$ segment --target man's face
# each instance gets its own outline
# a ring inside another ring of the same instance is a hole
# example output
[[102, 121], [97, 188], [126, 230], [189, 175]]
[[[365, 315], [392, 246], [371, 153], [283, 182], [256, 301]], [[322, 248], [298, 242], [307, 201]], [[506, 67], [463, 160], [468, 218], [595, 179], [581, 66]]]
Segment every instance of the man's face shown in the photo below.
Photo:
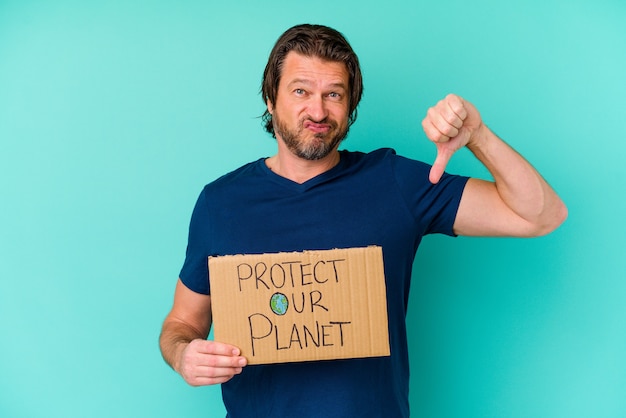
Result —
[[325, 61], [315, 57], [307, 57], [292, 51], [285, 57], [281, 78], [275, 103], [267, 102], [268, 110], [272, 115], [273, 125], [277, 140], [282, 141], [294, 155], [307, 160], [320, 160], [333, 151], [348, 133], [349, 105], [349, 76], [345, 64], [340, 62]]

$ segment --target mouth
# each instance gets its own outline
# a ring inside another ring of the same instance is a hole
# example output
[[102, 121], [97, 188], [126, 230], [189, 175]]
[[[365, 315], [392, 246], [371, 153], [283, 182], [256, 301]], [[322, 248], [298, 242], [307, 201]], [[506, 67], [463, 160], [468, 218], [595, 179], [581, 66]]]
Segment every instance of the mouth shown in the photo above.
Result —
[[313, 132], [314, 133], [325, 133], [331, 130], [331, 124], [321, 123], [317, 123], [310, 121], [305, 121], [303, 125], [304, 128], [309, 130]]

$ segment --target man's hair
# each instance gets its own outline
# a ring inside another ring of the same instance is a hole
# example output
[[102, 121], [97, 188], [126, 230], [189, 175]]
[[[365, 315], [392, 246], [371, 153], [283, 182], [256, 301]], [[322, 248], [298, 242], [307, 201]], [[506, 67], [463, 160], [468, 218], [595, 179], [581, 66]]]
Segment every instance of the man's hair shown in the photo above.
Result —
[[[341, 33], [329, 27], [320, 25], [303, 24], [292, 27], [282, 34], [271, 51], [264, 73], [261, 88], [262, 97], [266, 105], [268, 100], [275, 105], [285, 58], [289, 52], [293, 51], [308, 57], [317, 57], [323, 60], [345, 63], [349, 76], [349, 126], [355, 122], [357, 117], [357, 107], [361, 99], [363, 89], [362, 76], [358, 58], [348, 42]], [[262, 117], [266, 131], [275, 136], [271, 114], [266, 110]]]

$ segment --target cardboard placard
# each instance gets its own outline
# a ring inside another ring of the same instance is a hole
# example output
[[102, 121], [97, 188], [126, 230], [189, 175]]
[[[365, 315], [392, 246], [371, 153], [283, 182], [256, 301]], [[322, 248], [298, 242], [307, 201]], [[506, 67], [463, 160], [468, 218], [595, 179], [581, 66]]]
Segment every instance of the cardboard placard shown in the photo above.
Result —
[[208, 259], [211, 282], [211, 298], [215, 340], [237, 346], [248, 360], [248, 364], [260, 364], [384, 356], [390, 355], [388, 331], [385, 281], [381, 246], [372, 247], [251, 255], [235, 255], [212, 257]]

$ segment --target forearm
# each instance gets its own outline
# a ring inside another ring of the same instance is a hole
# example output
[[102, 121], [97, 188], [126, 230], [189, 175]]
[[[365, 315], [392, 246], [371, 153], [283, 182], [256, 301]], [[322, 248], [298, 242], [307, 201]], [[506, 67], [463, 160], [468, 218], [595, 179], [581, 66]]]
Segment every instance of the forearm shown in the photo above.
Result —
[[567, 215], [567, 210], [564, 204], [555, 192], [535, 169], [518, 153], [498, 137], [486, 126], [482, 124], [474, 136], [474, 140], [469, 143], [468, 147], [473, 153], [485, 166], [493, 176], [497, 192], [500, 198], [507, 207], [518, 216], [527, 222], [529, 226], [529, 235], [541, 235], [551, 232], [563, 222]]

